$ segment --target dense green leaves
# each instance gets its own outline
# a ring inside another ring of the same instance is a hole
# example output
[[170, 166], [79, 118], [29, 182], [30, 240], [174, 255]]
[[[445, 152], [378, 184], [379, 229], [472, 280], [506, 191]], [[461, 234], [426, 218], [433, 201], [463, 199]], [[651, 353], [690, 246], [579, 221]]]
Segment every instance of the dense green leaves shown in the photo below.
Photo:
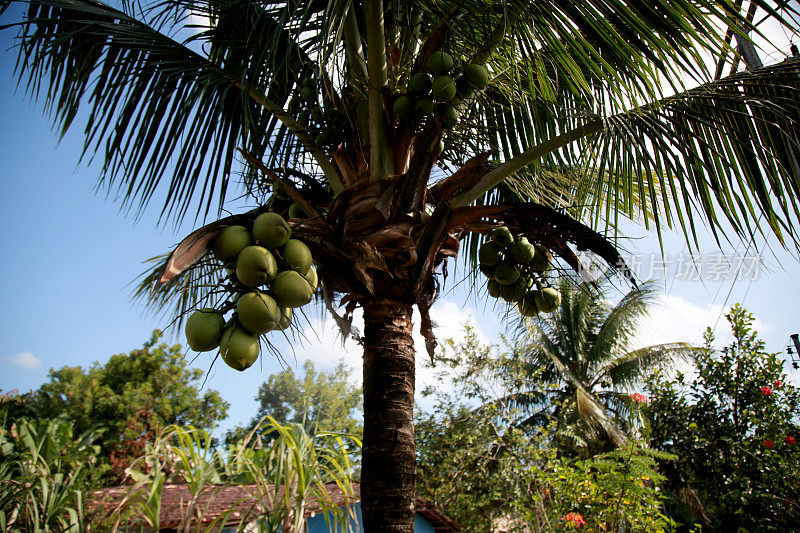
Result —
[[9, 428], [0, 428], [0, 525], [4, 531], [15, 533], [46, 533], [52, 531], [80, 531], [84, 529], [84, 514], [81, 490], [96, 477], [92, 471], [100, 447], [94, 444], [99, 435], [92, 430], [77, 434], [71, 422], [65, 419], [49, 419], [29, 420], [23, 419], [12, 422]]
[[680, 521], [708, 525], [710, 531], [723, 531], [738, 527], [761, 531], [787, 531], [800, 521], [800, 475], [796, 466], [800, 460], [800, 410], [800, 390], [789, 381], [783, 369], [784, 362], [777, 355], [766, 352], [764, 343], [753, 328], [753, 316], [737, 304], [726, 316], [733, 331], [731, 342], [720, 351], [713, 348], [714, 337], [709, 330], [706, 334], [706, 348], [697, 352], [696, 375], [659, 376], [648, 384], [649, 403], [645, 410], [651, 421], [650, 443], [654, 448], [675, 454], [679, 459], [662, 465], [672, 496], [672, 512]]

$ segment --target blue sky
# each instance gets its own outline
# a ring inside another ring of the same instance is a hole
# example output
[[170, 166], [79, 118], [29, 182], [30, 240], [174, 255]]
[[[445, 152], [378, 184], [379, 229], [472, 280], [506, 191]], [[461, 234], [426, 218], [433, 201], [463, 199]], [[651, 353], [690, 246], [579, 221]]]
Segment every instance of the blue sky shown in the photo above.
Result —
[[[155, 226], [160, 206], [156, 204], [137, 221], [119, 210], [119, 205], [103, 191], [95, 192], [99, 165], [77, 165], [82, 141], [79, 127], [68, 133], [60, 144], [40, 106], [31, 103], [10, 78], [16, 56], [0, 52], [0, 166], [0, 293], [5, 301], [0, 316], [2, 339], [0, 346], [0, 389], [26, 391], [45, 382], [49, 368], [90, 364], [141, 346], [153, 329], [166, 327], [167, 321], [131, 303], [129, 284], [142, 272], [142, 260], [171, 249], [193, 226], [191, 219], [180, 229]], [[799, 331], [800, 264], [796, 251], [782, 250], [772, 242], [776, 257], [766, 254], [756, 280], [743, 279], [734, 284], [728, 279], [698, 281], [667, 276], [664, 293], [639, 339], [642, 344], [682, 340], [700, 343], [703, 328], [717, 324], [720, 343], [728, 339], [721, 314], [723, 305], [741, 301], [757, 316], [757, 324], [770, 351], [784, 351], [790, 334]], [[486, 341], [495, 341], [503, 329], [502, 312], [477, 296], [469, 295], [465, 283], [444, 294], [434, 311], [441, 338], [457, 335], [464, 320], [473, 319]], [[241, 374], [221, 365], [214, 368], [206, 386], [218, 389], [233, 406], [224, 427], [249, 420], [255, 408], [254, 398], [259, 384], [281, 367], [276, 361], [263, 357], [263, 363]], [[343, 356], [359, 374], [360, 354], [352, 342], [343, 346], [335, 338], [332, 322], [316, 308], [308, 316], [315, 332], [306, 331], [306, 340], [292, 349], [280, 342], [279, 350], [290, 363], [310, 358], [327, 367]], [[656, 237], [636, 229], [635, 238], [624, 245], [645, 265], [660, 258]], [[682, 237], [670, 233], [664, 242], [672, 274], [677, 263], [688, 258]], [[766, 243], [760, 238], [744, 253], [746, 246], [725, 245], [722, 252], [736, 256], [753, 255], [754, 248], [762, 252]], [[707, 235], [701, 242], [701, 264], [710, 264], [718, 249]], [[195, 365], [207, 370], [211, 357], [201, 353]], [[8, 31], [0, 34], [0, 49], [8, 50], [10, 43]], [[170, 341], [183, 340], [173, 334]]]

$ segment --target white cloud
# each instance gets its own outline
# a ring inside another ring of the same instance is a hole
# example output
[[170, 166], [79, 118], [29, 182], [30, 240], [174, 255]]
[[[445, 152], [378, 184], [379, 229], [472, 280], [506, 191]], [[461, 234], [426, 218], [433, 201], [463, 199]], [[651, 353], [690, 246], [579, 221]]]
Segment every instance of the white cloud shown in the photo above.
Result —
[[[658, 301], [652, 306], [649, 316], [641, 323], [640, 332], [634, 341], [633, 348], [665, 343], [682, 342], [699, 345], [704, 344], [703, 335], [708, 327], [713, 328], [716, 340], [714, 345], [721, 346], [728, 344], [732, 333], [729, 324], [723, 315], [729, 310], [718, 304], [711, 304], [699, 305], [676, 295], [660, 296]], [[757, 331], [761, 332], [771, 330], [770, 326], [756, 317], [753, 325]]]
[[20, 352], [12, 357], [12, 362], [16, 365], [24, 368], [28, 370], [33, 370], [41, 366], [41, 360], [32, 353], [30, 352]]
[[[665, 343], [684, 342], [698, 346], [704, 345], [703, 333], [711, 326], [715, 336], [714, 347], [720, 348], [731, 343], [732, 331], [724, 315], [729, 309], [717, 304], [698, 305], [677, 295], [662, 295], [652, 307], [649, 315], [640, 323], [639, 332], [631, 344], [632, 349]], [[677, 368], [691, 378], [694, 373], [694, 366], [689, 363], [680, 363]], [[765, 331], [771, 328], [756, 317], [753, 325], [757, 331]]]

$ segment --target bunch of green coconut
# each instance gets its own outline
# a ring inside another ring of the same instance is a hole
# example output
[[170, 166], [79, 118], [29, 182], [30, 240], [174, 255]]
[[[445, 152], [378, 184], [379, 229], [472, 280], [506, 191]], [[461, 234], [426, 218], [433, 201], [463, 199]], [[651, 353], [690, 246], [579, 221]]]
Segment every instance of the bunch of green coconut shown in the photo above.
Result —
[[[272, 212], [264, 212], [257, 217], [250, 228], [239, 225], [228, 226], [221, 230], [213, 242], [213, 255], [226, 266], [227, 277], [220, 282], [228, 287], [232, 296], [217, 309], [209, 308], [196, 310], [186, 322], [185, 333], [189, 346], [197, 351], [219, 350], [223, 360], [228, 366], [241, 371], [251, 366], [258, 358], [260, 351], [260, 336], [269, 332], [286, 330], [291, 324], [293, 310], [309, 303], [317, 289], [318, 275], [312, 264], [312, 254], [301, 240], [291, 238], [291, 229], [282, 216]], [[230, 310], [234, 311], [231, 318], [225, 322], [224, 315]]]
[[492, 297], [500, 298], [510, 303], [516, 303], [520, 314], [527, 317], [533, 316], [539, 313], [551, 313], [560, 306], [561, 296], [556, 289], [548, 286], [545, 274], [550, 267], [550, 257], [548, 252], [543, 246], [531, 244], [525, 236], [514, 236], [507, 227], [502, 226], [493, 230], [490, 238], [483, 243], [479, 250], [480, 271], [488, 277], [487, 290]]
[[318, 101], [317, 81], [307, 77], [301, 83], [295, 96], [288, 103], [288, 112], [297, 118], [298, 122], [305, 127], [314, 140], [314, 144], [319, 148], [325, 148], [330, 147], [337, 136], [337, 132], [341, 132], [346, 123], [346, 113], [337, 107], [332, 107], [324, 111]]
[[446, 52], [441, 50], [431, 53], [425, 64], [425, 72], [420, 72], [411, 76], [407, 85], [407, 93], [398, 95], [393, 104], [394, 116], [401, 121], [420, 120], [424, 117], [436, 115], [446, 129], [452, 128], [458, 120], [459, 114], [456, 108], [460, 102], [473, 96], [475, 92], [485, 89], [489, 79], [489, 73], [483, 65], [475, 64], [465, 65], [459, 72], [455, 72], [453, 58]]

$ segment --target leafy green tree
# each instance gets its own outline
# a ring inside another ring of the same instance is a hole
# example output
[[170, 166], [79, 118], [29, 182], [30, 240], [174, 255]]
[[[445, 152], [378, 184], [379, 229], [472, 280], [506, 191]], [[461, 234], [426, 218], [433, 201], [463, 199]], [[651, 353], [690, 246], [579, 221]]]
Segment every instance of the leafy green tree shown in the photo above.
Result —
[[77, 433], [94, 429], [101, 432], [99, 442], [106, 467], [111, 467], [116, 475], [121, 476], [131, 459], [138, 456], [146, 443], [159, 429], [172, 424], [193, 425], [204, 428], [209, 428], [225, 418], [228, 406], [214, 390], [201, 391], [200, 382], [204, 371], [189, 367], [180, 345], [157, 344], [162, 334], [156, 330], [143, 347], [126, 354], [113, 355], [106, 363], [95, 362], [87, 371], [81, 367], [63, 367], [49, 372], [50, 380], [34, 391], [17, 396], [3, 396], [3, 406], [7, 411], [7, 426], [22, 417], [44, 419], [61, 417], [69, 421]]
[[737, 304], [725, 315], [734, 333], [730, 344], [719, 350], [713, 348], [714, 337], [709, 328], [705, 334], [706, 348], [698, 350], [696, 376], [655, 377], [648, 385], [649, 403], [646, 408], [651, 422], [650, 442], [654, 448], [675, 454], [678, 459], [663, 466], [674, 496], [672, 513], [681, 521], [698, 523], [713, 531], [724, 531], [739, 528], [755, 531], [789, 531], [800, 522], [800, 436], [800, 389], [791, 383], [783, 370], [784, 361], [775, 354], [766, 352], [764, 343], [753, 328], [753, 316]]
[[[251, 222], [258, 212], [289, 197], [310, 217], [291, 221], [293, 234], [308, 243], [320, 269], [321, 293], [331, 309], [335, 300], [344, 306], [343, 329], [356, 306], [364, 309], [364, 449], [363, 506], [367, 531], [410, 531], [413, 523], [414, 464], [412, 307], [417, 305], [431, 352], [435, 344], [427, 311], [438, 295], [442, 264], [463, 248], [472, 262], [479, 237], [501, 222], [576, 267], [575, 249], [589, 249], [615, 265], [620, 256], [604, 237], [576, 221], [598, 226], [625, 216], [643, 219], [659, 228], [678, 223], [690, 239], [699, 220], [749, 239], [754, 231], [770, 231], [785, 241], [797, 241], [798, 152], [793, 132], [800, 117], [798, 58], [764, 68], [751, 53], [735, 54], [733, 39], [748, 53], [748, 36], [765, 17], [795, 31], [793, 4], [775, 0], [754, 0], [748, 13], [734, 0], [573, 1], [533, 2], [354, 0], [259, 2], [252, 0], [176, 0], [123, 3], [121, 10], [94, 0], [20, 0], [28, 14], [18, 25], [21, 85], [44, 98], [60, 128], [85, 118], [87, 160], [97, 151], [104, 160], [102, 180], [129, 207], [144, 209], [159, 199], [165, 216], [180, 220], [193, 210], [200, 216], [223, 212], [227, 198], [244, 196], [259, 209], [222, 220], [194, 232], [164, 264], [158, 266], [141, 289], [156, 308], [174, 305], [179, 313], [213, 300], [219, 267], [206, 253], [211, 240], [224, 224]], [[406, 101], [411, 76], [448, 65], [428, 60], [442, 49], [451, 55], [454, 76], [469, 69], [478, 74], [451, 99], [452, 80], [437, 82], [437, 102], [424, 95], [413, 107]], [[746, 64], [747, 71], [721, 75], [733, 64]], [[233, 164], [240, 155], [247, 162], [243, 173]], [[153, 295], [148, 285], [163, 282]], [[244, 175], [239, 191], [232, 183]], [[711, 56], [715, 69], [703, 64]]]
[[306, 361], [303, 366], [304, 374], [297, 377], [290, 368], [271, 376], [260, 387], [256, 399], [259, 403], [258, 413], [247, 426], [234, 429], [227, 437], [228, 441], [241, 439], [268, 416], [281, 424], [292, 423], [302, 424], [308, 433], [319, 431], [342, 432], [361, 436], [362, 424], [357, 417], [362, 405], [362, 395], [360, 387], [353, 384], [349, 368], [342, 361], [329, 372], [317, 371], [313, 361]]
[[[528, 369], [530, 393], [524, 389], [516, 391], [508, 398], [518, 404], [527, 416], [520, 424], [543, 424], [554, 418], [560, 423], [559, 432], [565, 445], [576, 451], [589, 452], [625, 439], [624, 425], [635, 423], [637, 412], [635, 391], [652, 372], [692, 358], [695, 350], [685, 343], [660, 344], [631, 350], [631, 345], [657, 293], [656, 286], [652, 281], [630, 291], [614, 306], [609, 301], [609, 284], [603, 284], [597, 289], [565, 278], [559, 287], [562, 297], [560, 306], [554, 313], [523, 320], [520, 325], [515, 354]], [[548, 385], [544, 391], [537, 385], [542, 382]]]
[[465, 338], [459, 342], [447, 341], [450, 351], [438, 361], [444, 369], [436, 386], [424, 391], [435, 400], [431, 412], [417, 412], [416, 424], [419, 461], [418, 488], [422, 496], [429, 499], [451, 516], [467, 531], [484, 532], [503, 526], [515, 531], [556, 531], [583, 524], [591, 531], [663, 531], [667, 524], [661, 515], [662, 497], [658, 487], [662, 479], [656, 468], [656, 459], [668, 460], [668, 455], [653, 452], [631, 439], [613, 451], [584, 460], [564, 457], [552, 439], [552, 428], [539, 426], [522, 428], [518, 423], [521, 412], [508, 393], [521, 383], [520, 376], [531, 381], [530, 368], [516, 364], [521, 359], [512, 352], [499, 352], [498, 348], [479, 344], [472, 329], [467, 328]]

